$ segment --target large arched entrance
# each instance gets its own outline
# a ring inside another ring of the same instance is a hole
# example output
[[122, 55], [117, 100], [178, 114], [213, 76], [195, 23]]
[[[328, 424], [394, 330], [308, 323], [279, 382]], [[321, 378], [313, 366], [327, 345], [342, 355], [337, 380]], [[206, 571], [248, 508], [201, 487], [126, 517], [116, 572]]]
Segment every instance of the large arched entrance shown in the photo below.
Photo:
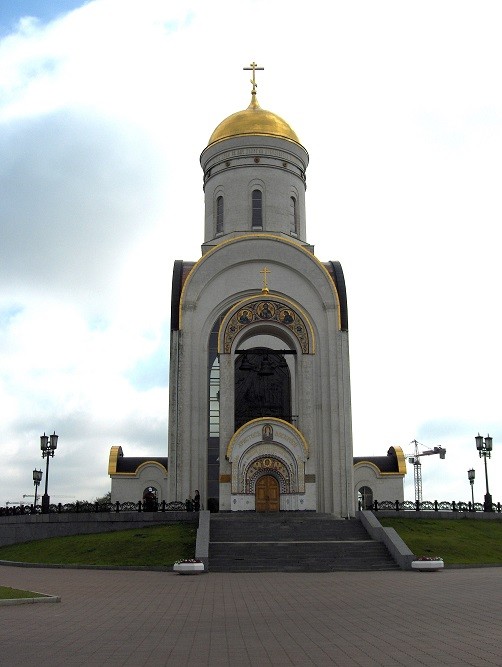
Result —
[[256, 418], [263, 417], [274, 417], [291, 422], [291, 380], [289, 368], [283, 354], [275, 350], [260, 347], [251, 349], [239, 355], [235, 362], [235, 429]]
[[[309, 479], [310, 487], [306, 488], [305, 464], [309, 454], [309, 447], [303, 436], [295, 426], [282, 420], [271, 418], [258, 418], [247, 423], [238, 430], [231, 439], [227, 448], [226, 457], [231, 464], [231, 509], [234, 511], [255, 509], [262, 512], [315, 509], [315, 488]], [[263, 478], [271, 476], [272, 480]]]
[[263, 475], [257, 480], [255, 488], [255, 508], [257, 512], [275, 512], [280, 510], [280, 499], [279, 482], [273, 475]]

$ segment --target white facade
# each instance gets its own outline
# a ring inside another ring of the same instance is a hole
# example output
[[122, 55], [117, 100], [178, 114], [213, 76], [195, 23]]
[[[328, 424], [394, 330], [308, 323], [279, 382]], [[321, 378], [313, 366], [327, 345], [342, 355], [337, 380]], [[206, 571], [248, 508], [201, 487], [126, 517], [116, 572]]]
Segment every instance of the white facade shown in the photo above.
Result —
[[[220, 139], [218, 127], [201, 157], [205, 187], [205, 232], [201, 259], [193, 265], [180, 262], [174, 267], [170, 378], [169, 460], [169, 498], [182, 501], [199, 488], [204, 502], [215, 497], [221, 511], [255, 509], [262, 476], [278, 495], [273, 509], [306, 509], [352, 517], [354, 510], [348, 336], [342, 267], [320, 263], [306, 239], [305, 178], [308, 156], [285, 121], [259, 108], [254, 99], [247, 110], [224, 121]], [[240, 412], [255, 424], [251, 430], [247, 426]], [[273, 431], [274, 437], [265, 441], [263, 433]], [[256, 363], [252, 369], [246, 350]], [[244, 442], [241, 429], [248, 429]]]
[[122, 446], [112, 446], [110, 450], [108, 470], [111, 480], [111, 503], [138, 502], [143, 501], [148, 489], [153, 489], [157, 503], [168, 502], [167, 493], [167, 460], [163, 461], [154, 459], [143, 459], [124, 457]]
[[386, 457], [353, 458], [351, 417], [347, 302], [343, 270], [338, 262], [320, 262], [307, 240], [305, 191], [308, 154], [289, 125], [283, 119], [258, 107], [254, 87], [250, 107], [227, 118], [214, 131], [200, 158], [204, 177], [205, 206], [201, 257], [196, 262], [176, 261], [174, 266], [171, 307], [170, 390], [168, 449], [169, 465], [167, 473], [167, 459], [143, 460], [123, 457], [121, 448], [112, 447], [109, 466], [113, 501], [139, 500], [147, 487], [155, 487], [159, 502], [186, 501], [199, 489], [202, 507], [224, 511], [319, 511], [342, 517], [353, 517], [361, 493], [368, 500], [403, 500], [403, 480], [407, 468], [401, 448], [391, 448]]
[[403, 483], [407, 470], [405, 457], [401, 448], [397, 446], [389, 448], [386, 457], [359, 457], [355, 459], [354, 470], [354, 485], [356, 508], [360, 502], [363, 509], [369, 509], [375, 501], [399, 501], [401, 504], [404, 500], [404, 492]]

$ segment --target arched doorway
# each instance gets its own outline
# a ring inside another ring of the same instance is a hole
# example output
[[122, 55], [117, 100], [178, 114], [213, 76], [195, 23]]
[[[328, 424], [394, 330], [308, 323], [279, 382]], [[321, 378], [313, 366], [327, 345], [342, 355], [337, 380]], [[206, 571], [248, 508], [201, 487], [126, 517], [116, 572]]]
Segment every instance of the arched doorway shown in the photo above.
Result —
[[371, 488], [367, 486], [361, 486], [358, 492], [358, 505], [361, 509], [366, 510], [371, 510], [373, 505], [373, 493]]
[[155, 487], [149, 486], [144, 490], [143, 495], [143, 511], [157, 511], [158, 507], [158, 492]]
[[272, 475], [263, 475], [257, 480], [255, 490], [255, 508], [257, 512], [275, 512], [280, 510], [280, 500], [279, 481]]

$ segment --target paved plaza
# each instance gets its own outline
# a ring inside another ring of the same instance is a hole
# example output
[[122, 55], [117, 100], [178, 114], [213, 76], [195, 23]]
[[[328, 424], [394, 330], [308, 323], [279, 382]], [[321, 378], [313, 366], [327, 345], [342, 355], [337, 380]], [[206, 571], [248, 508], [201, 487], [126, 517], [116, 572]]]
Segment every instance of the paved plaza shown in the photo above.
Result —
[[60, 603], [0, 606], [0, 663], [9, 667], [19, 666], [100, 665], [160, 666], [206, 665], [259, 666], [274, 665], [407, 666], [430, 665], [502, 666], [502, 568], [454, 569], [436, 573], [402, 572], [270, 573], [252, 574], [211, 573], [195, 576], [183, 576], [168, 572], [0, 567], [0, 584], [62, 596]]

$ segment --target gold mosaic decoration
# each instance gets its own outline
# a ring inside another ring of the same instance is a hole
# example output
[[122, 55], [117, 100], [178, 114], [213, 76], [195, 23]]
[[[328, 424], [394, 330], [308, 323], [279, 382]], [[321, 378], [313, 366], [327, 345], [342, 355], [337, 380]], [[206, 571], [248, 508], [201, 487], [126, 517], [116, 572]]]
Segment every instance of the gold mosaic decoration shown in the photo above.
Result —
[[242, 329], [252, 323], [266, 321], [279, 323], [290, 329], [297, 339], [304, 354], [309, 353], [309, 340], [305, 323], [299, 314], [289, 305], [276, 300], [263, 299], [248, 304], [237, 311], [230, 319], [226, 327], [224, 337], [224, 353], [230, 353], [234, 339]]

